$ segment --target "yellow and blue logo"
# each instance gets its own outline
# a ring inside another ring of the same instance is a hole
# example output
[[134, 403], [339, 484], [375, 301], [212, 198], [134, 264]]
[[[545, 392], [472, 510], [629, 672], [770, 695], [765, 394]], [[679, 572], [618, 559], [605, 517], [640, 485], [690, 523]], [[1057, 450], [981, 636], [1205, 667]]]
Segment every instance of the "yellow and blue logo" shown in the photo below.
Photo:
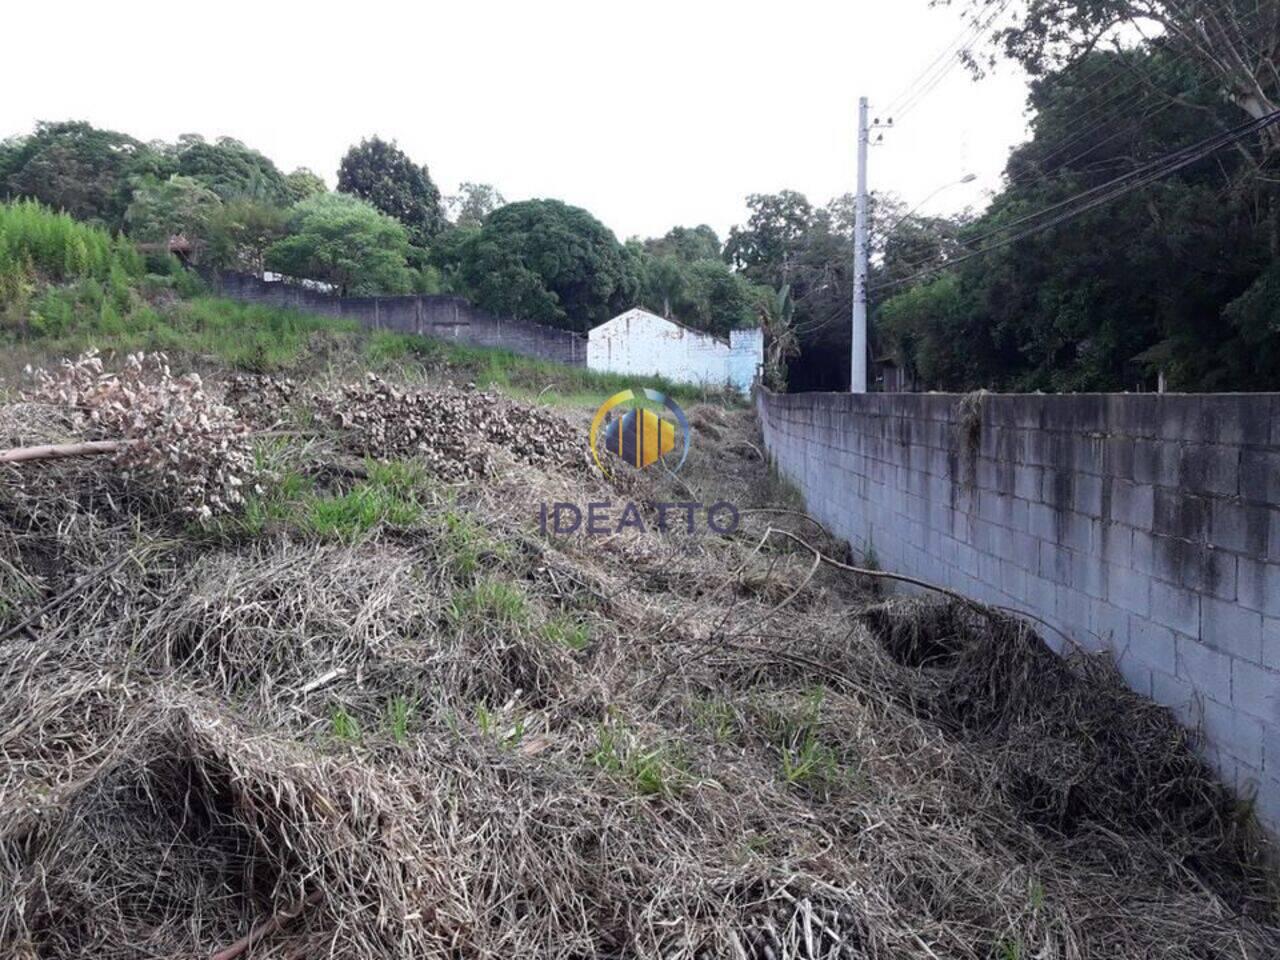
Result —
[[[686, 414], [676, 402], [658, 391], [646, 388], [623, 390], [606, 400], [595, 413], [589, 433], [591, 453], [602, 473], [609, 474], [600, 457], [600, 448], [635, 467], [646, 469], [680, 448], [680, 459], [672, 469], [673, 474], [682, 467], [689, 453], [691, 434]], [[600, 429], [611, 413], [624, 407], [626, 411], [608, 422], [601, 442]], [[664, 408], [675, 419], [669, 419], [647, 406], [646, 402]]]

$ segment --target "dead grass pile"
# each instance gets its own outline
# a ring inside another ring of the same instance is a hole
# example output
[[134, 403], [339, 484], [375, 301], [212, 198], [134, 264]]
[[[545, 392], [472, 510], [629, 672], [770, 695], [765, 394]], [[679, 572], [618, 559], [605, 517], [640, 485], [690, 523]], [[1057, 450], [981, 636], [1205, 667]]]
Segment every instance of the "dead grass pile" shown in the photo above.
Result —
[[[789, 500], [751, 516], [736, 537], [665, 536], [652, 529], [599, 538], [539, 538], [536, 505], [570, 490], [582, 498], [609, 498], [609, 489], [565, 463], [555, 445], [514, 466], [494, 460], [488, 484], [424, 500], [420, 520], [336, 544], [293, 529], [242, 540], [168, 540], [139, 513], [131, 529], [80, 510], [65, 534], [10, 526], [0, 584], [28, 627], [0, 637], [0, 955], [28, 958], [174, 956], [258, 957], [645, 957], [750, 960], [1153, 957], [1264, 960], [1280, 952], [1280, 936], [1261, 837], [1201, 763], [1172, 716], [1127, 691], [1096, 659], [1058, 660], [1026, 626], [968, 605], [877, 600], [798, 545], [820, 537]], [[384, 394], [376, 384], [354, 398], [343, 434], [370, 456], [447, 455], [421, 431], [450, 424], [515, 453], [554, 425], [545, 414], [515, 414], [495, 440], [482, 421], [502, 402], [468, 394]], [[687, 481], [702, 500], [774, 489], [740, 424], [717, 413], [714, 463], [692, 462]], [[66, 590], [122, 552], [129, 559], [68, 595]], [[38, 544], [58, 550], [67, 570], [40, 567]], [[794, 530], [794, 539], [760, 536], [770, 524]]]
[[493, 393], [451, 390], [399, 389], [370, 373], [364, 385], [346, 385], [333, 392], [317, 393], [311, 402], [322, 421], [343, 431], [349, 452], [382, 460], [411, 456], [418, 458], [435, 475], [447, 481], [472, 481], [493, 477], [495, 470], [492, 448], [507, 449], [518, 461], [539, 467], [562, 468], [586, 464], [581, 433], [562, 418], [527, 405], [509, 402]]
[[56, 370], [34, 370], [35, 385], [25, 399], [55, 405], [65, 412], [82, 439], [123, 442], [113, 457], [125, 482], [132, 481], [166, 497], [174, 511], [202, 519], [234, 511], [244, 503], [245, 492], [257, 484], [249, 429], [234, 411], [207, 393], [197, 373], [174, 377], [163, 354], [130, 354], [120, 372], [105, 372], [100, 358], [92, 351], [74, 361], [65, 360]]

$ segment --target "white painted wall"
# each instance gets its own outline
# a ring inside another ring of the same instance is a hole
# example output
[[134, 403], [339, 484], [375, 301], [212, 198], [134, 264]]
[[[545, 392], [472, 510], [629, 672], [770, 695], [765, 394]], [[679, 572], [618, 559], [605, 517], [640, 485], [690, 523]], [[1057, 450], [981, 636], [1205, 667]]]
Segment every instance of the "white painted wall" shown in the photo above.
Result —
[[591, 330], [588, 337], [587, 364], [589, 369], [635, 375], [659, 375], [676, 382], [695, 383], [710, 387], [730, 386], [744, 393], [749, 392], [763, 359], [763, 332], [758, 329], [734, 330], [728, 343], [707, 334], [692, 330], [636, 307]]

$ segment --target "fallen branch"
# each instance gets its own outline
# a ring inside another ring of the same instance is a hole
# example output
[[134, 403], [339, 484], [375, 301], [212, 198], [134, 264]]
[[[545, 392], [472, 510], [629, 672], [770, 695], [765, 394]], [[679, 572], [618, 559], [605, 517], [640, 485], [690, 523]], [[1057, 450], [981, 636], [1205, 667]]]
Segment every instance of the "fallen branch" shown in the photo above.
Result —
[[91, 441], [13, 448], [0, 451], [0, 463], [14, 463], [62, 459], [83, 456], [90, 456], [117, 453], [130, 448], [139, 443], [139, 440], [110, 440], [108, 441]]
[[316, 889], [307, 898], [295, 907], [280, 911], [258, 924], [244, 937], [220, 951], [213, 954], [210, 960], [235, 960], [251, 948], [255, 943], [277, 931], [290, 921], [301, 915], [307, 907], [319, 903], [322, 898], [322, 891]]

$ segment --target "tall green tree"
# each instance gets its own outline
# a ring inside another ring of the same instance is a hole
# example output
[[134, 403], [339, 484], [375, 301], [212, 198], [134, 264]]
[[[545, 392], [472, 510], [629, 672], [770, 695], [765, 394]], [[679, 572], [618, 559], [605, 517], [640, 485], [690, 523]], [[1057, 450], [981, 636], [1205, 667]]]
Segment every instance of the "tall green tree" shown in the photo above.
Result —
[[585, 210], [553, 200], [531, 200], [507, 205], [490, 214], [479, 229], [457, 230], [436, 247], [435, 257], [453, 286], [490, 311], [573, 330], [586, 331], [636, 303], [640, 282], [634, 271], [634, 262], [611, 231]]
[[414, 242], [426, 246], [443, 231], [447, 224], [441, 204], [441, 196], [425, 165], [417, 165], [393, 142], [388, 142], [374, 136], [350, 148], [342, 160], [338, 172], [337, 191], [361, 198], [385, 214], [396, 219], [408, 229]]
[[194, 179], [176, 174], [163, 181], [148, 177], [141, 181], [134, 191], [132, 200], [125, 214], [126, 231], [132, 240], [147, 242], [163, 242], [176, 235], [181, 235], [192, 241], [202, 241], [208, 238], [210, 227], [221, 206], [219, 196]]
[[806, 197], [795, 191], [785, 190], [775, 194], [753, 194], [746, 199], [750, 214], [746, 225], [733, 227], [725, 246], [725, 257], [732, 265], [745, 272], [750, 279], [778, 288], [791, 282], [791, 269], [803, 245], [813, 217], [813, 209]]
[[284, 177], [285, 192], [289, 203], [296, 203], [319, 194], [325, 193], [328, 189], [323, 179], [306, 167], [299, 167]]
[[722, 248], [721, 243], [714, 229], [705, 224], [691, 228], [680, 226], [675, 227], [662, 237], [645, 241], [644, 250], [654, 256], [671, 256], [684, 263], [691, 263], [701, 260], [712, 260], [721, 258]]
[[249, 197], [262, 202], [282, 204], [290, 202], [284, 177], [274, 163], [263, 154], [230, 137], [221, 137], [211, 143], [196, 135], [187, 134], [180, 139], [176, 152], [177, 172], [201, 183], [224, 199], [235, 197]]
[[[1256, 119], [1274, 113], [1280, 106], [1280, 0], [1022, 0], [1025, 11], [1006, 26], [1000, 16], [1008, 6], [1007, 0], [968, 0], [968, 15], [978, 22], [996, 25], [992, 38], [996, 48], [1037, 76], [1080, 65], [1097, 50], [1126, 45], [1150, 52], [1162, 51], [1188, 62], [1243, 114]], [[1280, 143], [1272, 136], [1271, 147]]]
[[124, 134], [96, 128], [85, 122], [41, 122], [32, 134], [7, 141], [0, 150], [0, 198], [30, 197], [80, 220], [119, 229], [129, 204], [134, 179], [149, 175], [164, 179], [173, 171], [167, 159], [152, 147]]
[[208, 262], [218, 268], [244, 271], [260, 276], [265, 268], [267, 251], [272, 245], [286, 236], [292, 216], [288, 210], [274, 205], [243, 197], [238, 197], [223, 203], [214, 211], [208, 226]]
[[[1156, 46], [1145, 50], [1093, 53], [1075, 66], [1048, 73], [1032, 86], [1033, 139], [1011, 154], [1006, 187], [981, 218], [957, 225], [935, 256], [894, 277], [881, 313], [895, 353], [919, 372], [926, 387], [1075, 391], [1151, 388], [1162, 372], [1176, 390], [1273, 389], [1280, 383], [1280, 330], [1270, 331], [1267, 320], [1276, 290], [1265, 277], [1280, 248], [1280, 209], [1273, 184], [1255, 174], [1267, 165], [1268, 146], [1260, 140], [1245, 141], [1040, 232], [1017, 236], [1041, 211], [1054, 210], [1134, 169], [1147, 158], [1164, 156], [1202, 141], [1207, 130], [1234, 127], [1240, 108], [1224, 99], [1195, 62]], [[1137, 84], [1160, 91], [1162, 107], [1134, 116], [1132, 101], [1115, 97], [1116, 88], [1133, 88]], [[934, 271], [951, 263], [945, 283]]]
[[495, 210], [505, 205], [507, 200], [490, 184], [465, 182], [460, 185], [457, 193], [448, 199], [449, 212], [455, 226], [463, 228], [475, 228], [480, 226], [485, 218]]
[[265, 259], [268, 268], [294, 278], [324, 281], [334, 284], [342, 294], [392, 294], [409, 292], [414, 281], [405, 261], [409, 246], [407, 231], [403, 225], [358, 198], [342, 194], [321, 194], [301, 202], [293, 208], [289, 235], [268, 247]]

